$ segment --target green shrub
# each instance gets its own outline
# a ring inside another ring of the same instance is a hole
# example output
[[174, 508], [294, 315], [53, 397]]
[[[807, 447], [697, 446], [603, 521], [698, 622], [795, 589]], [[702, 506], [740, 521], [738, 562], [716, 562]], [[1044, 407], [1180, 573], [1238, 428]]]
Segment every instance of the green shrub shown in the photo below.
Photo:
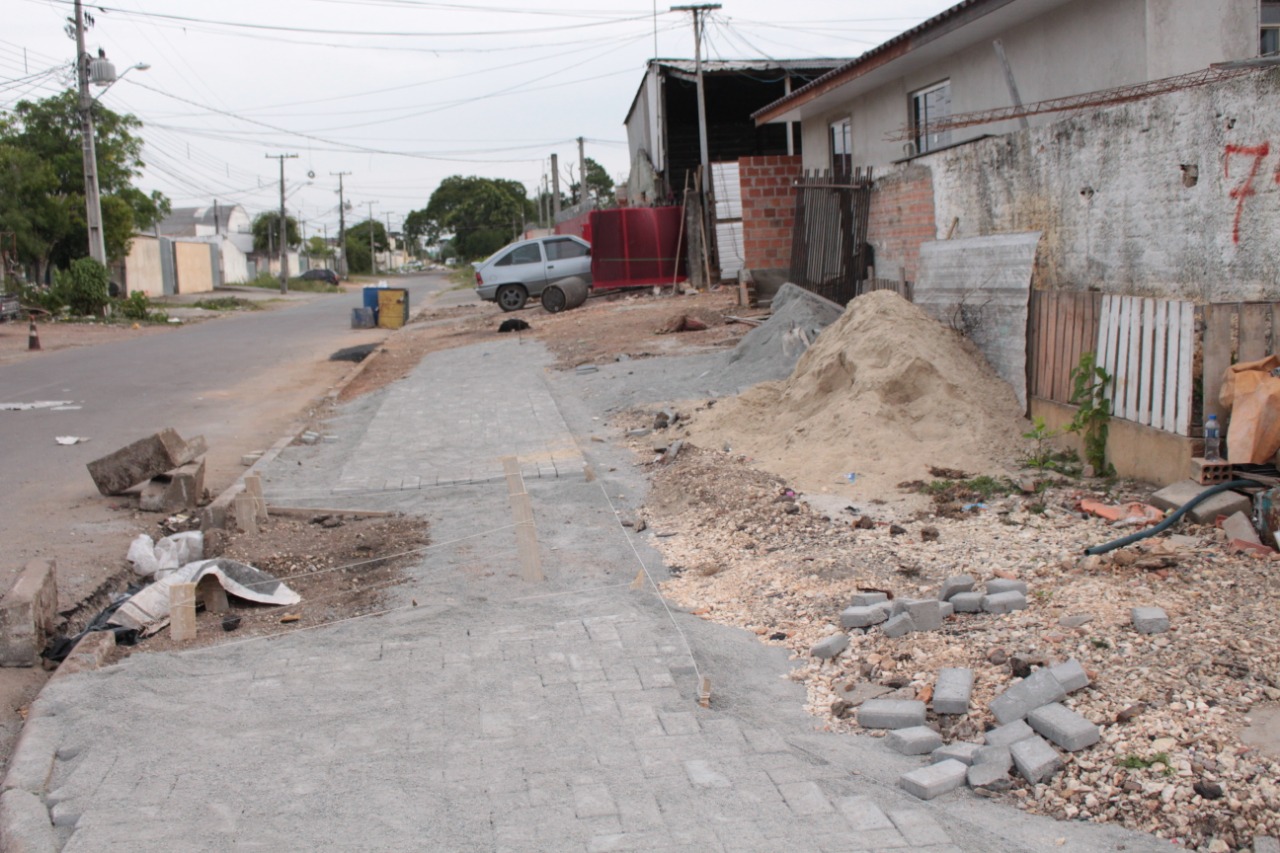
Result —
[[150, 312], [150, 301], [148, 295], [142, 291], [133, 291], [128, 297], [118, 301], [117, 308], [120, 314], [127, 319], [142, 321], [148, 319]]
[[24, 307], [30, 306], [41, 309], [52, 314], [57, 314], [65, 307], [65, 303], [55, 289], [31, 285], [26, 287], [21, 291], [20, 300]]
[[109, 288], [109, 273], [105, 266], [90, 258], [80, 258], [72, 263], [69, 269], [64, 272], [60, 271], [55, 274], [55, 284], [53, 289], [57, 295], [70, 309], [73, 314], [88, 316], [101, 316], [105, 308], [110, 303]]

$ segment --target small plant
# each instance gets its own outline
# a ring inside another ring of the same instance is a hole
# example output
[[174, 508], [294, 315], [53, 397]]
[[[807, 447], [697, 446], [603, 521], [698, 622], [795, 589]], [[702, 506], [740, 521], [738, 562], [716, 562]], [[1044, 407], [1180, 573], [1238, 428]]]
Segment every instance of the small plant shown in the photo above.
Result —
[[1096, 649], [1111, 649], [1111, 644], [1105, 638], [1095, 637], [1090, 640], [1091, 645]]
[[150, 312], [150, 299], [144, 291], [133, 291], [128, 297], [120, 300], [117, 304], [118, 311], [125, 319], [143, 321], [148, 319]]
[[1111, 408], [1108, 389], [1113, 377], [1105, 369], [1095, 364], [1095, 353], [1087, 352], [1082, 355], [1078, 366], [1071, 371], [1073, 390], [1070, 402], [1078, 407], [1075, 416], [1067, 428], [1068, 432], [1081, 435], [1085, 450], [1085, 458], [1092, 467], [1096, 476], [1114, 476], [1114, 467], [1106, 460], [1106, 449]]
[[105, 307], [110, 303], [109, 288], [109, 275], [105, 266], [91, 258], [80, 258], [72, 263], [68, 270], [56, 272], [54, 289], [59, 299], [68, 306], [73, 314], [85, 316], [102, 316]]
[[256, 301], [235, 297], [218, 297], [192, 302], [192, 307], [213, 311], [261, 310], [261, 306]]
[[1164, 752], [1159, 752], [1147, 758], [1132, 754], [1116, 761], [1117, 765], [1128, 769], [1149, 769], [1157, 764], [1163, 765], [1163, 775], [1167, 776], [1172, 775], [1173, 772], [1168, 754]]

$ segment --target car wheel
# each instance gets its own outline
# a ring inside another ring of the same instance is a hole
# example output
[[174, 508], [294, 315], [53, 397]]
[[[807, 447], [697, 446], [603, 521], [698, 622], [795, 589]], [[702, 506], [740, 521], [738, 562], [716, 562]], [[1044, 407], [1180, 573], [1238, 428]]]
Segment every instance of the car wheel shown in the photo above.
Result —
[[526, 289], [521, 285], [504, 285], [496, 290], [495, 300], [502, 310], [507, 312], [519, 310], [525, 306], [528, 296]]

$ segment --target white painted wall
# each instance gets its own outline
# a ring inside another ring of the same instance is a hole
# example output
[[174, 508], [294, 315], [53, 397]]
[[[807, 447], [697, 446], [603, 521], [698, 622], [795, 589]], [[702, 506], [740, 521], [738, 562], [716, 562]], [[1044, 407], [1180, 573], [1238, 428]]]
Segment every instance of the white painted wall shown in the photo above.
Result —
[[1182, 298], [1199, 301], [1276, 300], [1280, 278], [1280, 255], [1274, 250], [1280, 228], [1280, 111], [1257, 107], [1280, 99], [1280, 69], [1258, 71], [1226, 82], [1131, 103], [925, 156], [912, 162], [932, 171], [936, 220], [941, 234], [957, 218], [956, 238], [1034, 230], [1044, 231], [1036, 273], [1039, 287], [1096, 288], [1105, 292]]

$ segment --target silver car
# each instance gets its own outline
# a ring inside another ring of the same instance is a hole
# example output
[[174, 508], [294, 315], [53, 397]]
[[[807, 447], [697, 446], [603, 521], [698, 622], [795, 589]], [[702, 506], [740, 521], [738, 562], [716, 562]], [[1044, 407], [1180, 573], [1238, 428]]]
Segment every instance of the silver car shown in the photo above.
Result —
[[585, 240], [569, 235], [552, 235], [513, 243], [498, 251], [484, 261], [475, 264], [476, 292], [481, 300], [496, 302], [505, 312], [522, 309], [530, 297], [538, 297], [547, 285], [574, 276], [582, 278], [589, 284], [591, 280], [591, 246]]

